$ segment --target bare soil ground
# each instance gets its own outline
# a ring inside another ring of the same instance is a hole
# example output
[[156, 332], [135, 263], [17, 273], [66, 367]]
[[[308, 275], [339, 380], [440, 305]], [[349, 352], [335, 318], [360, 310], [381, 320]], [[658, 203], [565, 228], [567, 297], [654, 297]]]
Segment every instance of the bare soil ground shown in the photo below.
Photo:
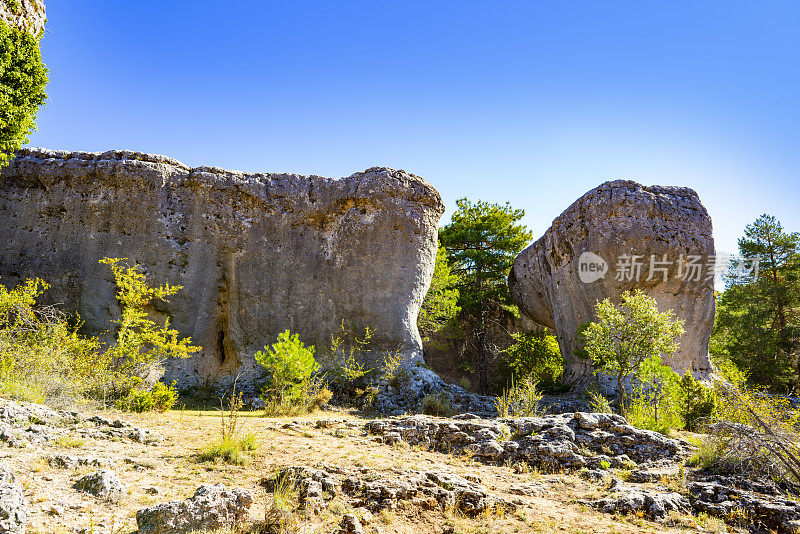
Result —
[[[166, 439], [157, 445], [146, 445], [126, 439], [61, 439], [46, 445], [32, 445], [19, 449], [0, 449], [4, 464], [19, 477], [31, 506], [28, 533], [130, 533], [136, 531], [136, 510], [164, 502], [187, 499], [200, 484], [218, 483], [250, 489], [257, 499], [251, 509], [249, 530], [256, 531], [273, 498], [258, 482], [285, 466], [300, 465], [310, 467], [337, 466], [348, 468], [365, 467], [380, 475], [391, 475], [392, 469], [414, 469], [477, 476], [490, 492], [517, 505], [516, 512], [483, 514], [472, 518], [453, 512], [409, 506], [375, 515], [364, 527], [365, 532], [424, 534], [445, 532], [480, 533], [539, 532], [602, 533], [667, 532], [725, 532], [725, 525], [715, 520], [678, 515], [658, 524], [636, 516], [621, 517], [600, 513], [584, 503], [607, 495], [606, 484], [586, 481], [576, 474], [543, 474], [505, 466], [490, 466], [465, 457], [427, 451], [401, 444], [390, 446], [376, 441], [362, 429], [365, 419], [353, 412], [327, 411], [294, 418], [267, 418], [256, 412], [240, 412], [239, 434], [253, 433], [258, 445], [244, 465], [198, 461], [197, 453], [220, 437], [220, 413], [214, 409], [180, 410], [165, 413], [132, 414], [110, 411], [98, 413], [159, 432]], [[118, 503], [109, 503], [72, 488], [76, 479], [98, 468], [59, 469], [48, 465], [47, 458], [55, 454], [104, 457], [116, 463], [114, 470], [130, 492]], [[344, 495], [337, 496], [321, 513], [298, 513], [290, 531], [305, 533], [331, 533], [345, 513], [363, 514], [363, 509], [353, 509]], [[540, 488], [539, 495], [519, 496], [510, 492], [512, 484], [528, 483]]]

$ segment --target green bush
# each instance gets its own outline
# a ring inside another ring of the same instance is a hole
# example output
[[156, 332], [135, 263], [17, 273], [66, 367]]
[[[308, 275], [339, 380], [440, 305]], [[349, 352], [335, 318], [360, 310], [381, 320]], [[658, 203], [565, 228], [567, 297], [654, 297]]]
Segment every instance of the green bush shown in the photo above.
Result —
[[717, 400], [717, 396], [714, 390], [705, 386], [694, 378], [688, 370], [680, 382], [682, 400], [682, 416], [686, 429], [694, 431], [698, 429], [701, 424], [709, 422], [711, 418], [716, 412]]
[[269, 372], [270, 382], [263, 388], [262, 395], [267, 405], [265, 413], [269, 415], [295, 415], [305, 412], [312, 412], [327, 403], [332, 397], [331, 391], [324, 387], [324, 377], [316, 374], [319, 369], [319, 365], [314, 358], [315, 346], [306, 346], [299, 340], [299, 336], [287, 330], [278, 335], [277, 342], [255, 354], [255, 361]]
[[[585, 342], [585, 350], [597, 367], [615, 376], [623, 413], [626, 409], [626, 391], [623, 383], [626, 379], [635, 380], [647, 380], [645, 366], [652, 372], [656, 372], [661, 367], [661, 356], [674, 353], [677, 349], [676, 339], [684, 333], [683, 322], [674, 320], [672, 311], [660, 312], [655, 300], [637, 289], [633, 292], [626, 291], [621, 296], [619, 305], [613, 305], [608, 298], [596, 304], [595, 311], [598, 321], [590, 323], [582, 332]], [[660, 379], [666, 379], [667, 375], [663, 374]]]
[[[48, 81], [47, 70], [41, 60], [38, 38], [20, 29], [8, 25], [0, 21], [0, 89], [0, 151], [0, 169], [8, 164], [17, 150], [28, 141], [28, 134], [35, 129], [35, 120], [39, 107], [45, 102], [46, 96], [44, 89]], [[14, 8], [13, 2], [9, 7]]]
[[98, 362], [97, 353], [99, 342], [93, 338], [84, 338], [77, 333], [80, 323], [70, 322], [65, 314], [54, 307], [37, 305], [37, 300], [48, 287], [47, 283], [39, 279], [31, 279], [10, 290], [0, 283], [0, 395], [25, 401], [42, 403], [69, 404], [86, 394], [96, 384], [96, 376], [102, 373], [102, 365]]
[[252, 434], [248, 434], [243, 437], [238, 439], [234, 438], [224, 438], [202, 449], [197, 456], [197, 459], [202, 462], [213, 462], [219, 460], [225, 463], [236, 465], [244, 465], [250, 460], [249, 456], [242, 453], [255, 450], [257, 446], [256, 437]]
[[117, 286], [117, 296], [121, 306], [121, 316], [112, 342], [105, 346], [96, 338], [81, 336], [78, 332], [81, 326], [80, 320], [72, 320], [56, 307], [38, 305], [37, 300], [49, 286], [40, 279], [29, 280], [11, 290], [0, 284], [0, 394], [22, 400], [60, 404], [71, 404], [87, 398], [115, 401], [142, 409], [149, 409], [151, 395], [153, 409], [167, 409], [174, 404], [175, 392], [173, 388], [156, 384], [149, 393], [143, 385], [142, 376], [151, 375], [154, 367], [159, 368], [166, 357], [187, 357], [201, 348], [191, 345], [191, 338], [178, 339], [178, 331], [170, 328], [167, 320], [161, 327], [148, 318], [147, 310], [153, 299], [163, 299], [179, 290], [179, 286], [150, 287], [137, 267], [124, 267], [119, 263], [123, 260], [107, 258], [101, 261], [111, 266]]
[[175, 382], [168, 386], [158, 381], [151, 390], [135, 389], [131, 390], [126, 397], [117, 401], [117, 406], [119, 409], [141, 413], [150, 411], [165, 412], [171, 409], [175, 404], [177, 400], [178, 394], [174, 387]]
[[299, 339], [299, 335], [286, 330], [279, 335], [276, 342], [255, 354], [255, 361], [267, 370], [271, 378], [270, 384], [265, 387], [264, 393], [267, 400], [277, 400], [281, 403], [300, 399], [306, 393], [307, 387], [313, 373], [320, 367], [314, 358], [315, 346], [306, 347]]
[[538, 391], [536, 381], [530, 377], [526, 377], [518, 381], [512, 377], [511, 385], [504, 390], [502, 394], [495, 399], [495, 407], [500, 417], [518, 416], [525, 417], [542, 415], [539, 405], [543, 397], [542, 393]]
[[646, 360], [640, 365], [637, 376], [632, 382], [630, 394], [625, 405], [625, 415], [631, 425], [641, 428], [666, 434], [671, 430], [678, 430], [683, 428], [684, 424], [682, 417], [683, 398], [680, 383], [681, 377], [669, 367], [662, 364], [661, 358], [655, 356]]
[[107, 370], [102, 394], [113, 399], [125, 398], [142, 382], [142, 376], [150, 375], [153, 368], [160, 368], [166, 358], [188, 358], [194, 353], [200, 351], [201, 347], [192, 345], [190, 337], [180, 338], [177, 330], [170, 328], [169, 318], [160, 326], [150, 318], [148, 310], [154, 300], [169, 302], [168, 297], [176, 293], [183, 287], [170, 285], [150, 286], [138, 265], [128, 266], [125, 259], [115, 258], [103, 258], [100, 262], [111, 267], [117, 288], [117, 299], [121, 309], [121, 318], [116, 321], [117, 329], [114, 341], [101, 356], [101, 367]]
[[426, 395], [422, 400], [422, 410], [424, 414], [430, 415], [446, 417], [452, 414], [452, 408], [450, 400], [444, 392], [437, 392], [439, 393]]
[[513, 333], [514, 344], [509, 347], [504, 351], [505, 361], [499, 370], [499, 375], [507, 382], [512, 374], [518, 380], [529, 377], [536, 381], [540, 389], [554, 393], [562, 392], [563, 388], [560, 382], [563, 371], [563, 362], [558, 343], [554, 335], [546, 330]]

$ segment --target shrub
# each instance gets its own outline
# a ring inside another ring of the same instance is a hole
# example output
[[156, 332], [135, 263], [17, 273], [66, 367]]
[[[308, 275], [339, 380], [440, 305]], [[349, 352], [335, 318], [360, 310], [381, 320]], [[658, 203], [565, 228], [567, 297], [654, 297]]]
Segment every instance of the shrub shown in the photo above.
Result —
[[84, 338], [77, 333], [80, 322], [71, 323], [65, 314], [53, 307], [37, 305], [37, 300], [48, 287], [47, 283], [39, 279], [31, 279], [10, 290], [0, 283], [0, 394], [25, 401], [69, 404], [81, 398], [95, 384], [95, 377], [103, 371], [96, 355], [100, 343], [95, 338]]
[[501, 367], [500, 374], [506, 376], [513, 375], [518, 380], [526, 377], [530, 377], [538, 382], [540, 389], [556, 392], [561, 390], [560, 379], [563, 373], [563, 362], [556, 337], [546, 330], [522, 332], [511, 334], [515, 343], [505, 350], [505, 370]]
[[198, 455], [199, 462], [211, 462], [219, 460], [234, 465], [243, 465], [249, 461], [249, 456], [242, 453], [256, 449], [256, 440], [254, 434], [248, 434], [241, 438], [228, 438], [219, 440], [203, 449]]
[[589, 407], [592, 412], [599, 413], [612, 413], [613, 411], [609, 402], [598, 390], [588, 390], [587, 394], [589, 398]]
[[278, 336], [277, 342], [255, 354], [255, 361], [267, 370], [271, 377], [270, 383], [264, 390], [265, 400], [278, 402], [280, 404], [300, 400], [307, 395], [309, 383], [313, 373], [317, 371], [319, 366], [314, 358], [315, 346], [306, 347], [300, 340], [298, 335], [286, 330]]
[[181, 286], [164, 285], [151, 287], [138, 265], [130, 266], [125, 263], [126, 259], [114, 258], [104, 258], [99, 262], [110, 266], [113, 273], [117, 288], [117, 299], [121, 308], [121, 319], [114, 321], [117, 325], [115, 340], [101, 357], [101, 367], [109, 371], [104, 375], [105, 380], [103, 394], [110, 394], [112, 398], [125, 398], [136, 387], [141, 384], [143, 376], [150, 375], [153, 368], [160, 368], [166, 358], [188, 358], [193, 353], [200, 351], [201, 347], [192, 345], [190, 337], [180, 338], [177, 330], [171, 328], [168, 317], [161, 326], [149, 318], [148, 308], [154, 300], [169, 302], [168, 298], [180, 290]]
[[426, 395], [422, 400], [422, 412], [428, 415], [447, 417], [452, 414], [452, 408], [450, 400], [444, 392], [440, 391], [439, 393]]
[[125, 267], [120, 259], [106, 258], [100, 261], [111, 266], [118, 289], [117, 296], [121, 306], [121, 314], [114, 340], [104, 348], [97, 338], [79, 336], [80, 319], [71, 320], [55, 307], [38, 305], [37, 300], [49, 286], [40, 279], [29, 280], [11, 290], [0, 284], [0, 394], [25, 400], [59, 404], [76, 402], [87, 396], [107, 400], [118, 400], [120, 406], [134, 406], [138, 409], [170, 409], [176, 397], [174, 388], [156, 384], [148, 392], [142, 376], [152, 376], [152, 370], [159, 367], [166, 357], [187, 357], [201, 348], [191, 346], [191, 338], [178, 339], [178, 332], [169, 327], [169, 320], [160, 326], [148, 318], [147, 308], [153, 299], [163, 299], [179, 290], [181, 286], [150, 287], [137, 267]]
[[510, 385], [495, 401], [495, 406], [500, 417], [519, 416], [525, 417], [542, 415], [539, 404], [543, 396], [537, 389], [537, 384], [531, 377], [527, 377], [517, 382], [513, 377]]
[[654, 299], [637, 290], [633, 292], [626, 291], [622, 294], [619, 306], [613, 305], [609, 299], [596, 303], [595, 310], [598, 320], [589, 324], [582, 332], [586, 343], [584, 349], [598, 367], [616, 377], [618, 391], [621, 398], [621, 409], [625, 411], [626, 393], [622, 382], [627, 378], [641, 379], [646, 362], [652, 362], [650, 367], [661, 364], [661, 354], [671, 354], [677, 350], [676, 338], [684, 333], [682, 321], [675, 321], [671, 310], [664, 313], [660, 312]]
[[757, 390], [720, 381], [716, 383], [717, 405], [716, 413], [708, 427], [708, 435], [701, 446], [698, 463], [719, 472], [735, 474], [756, 479], [767, 477], [797, 487], [800, 481], [800, 414], [786, 397], [769, 395]]
[[39, 107], [45, 102], [46, 96], [44, 89], [48, 81], [47, 70], [41, 59], [38, 38], [22, 30], [0, 21], [0, 92], [0, 137], [0, 169], [8, 164], [17, 150], [28, 141], [28, 136], [35, 128], [35, 120]]
[[688, 370], [680, 381], [681, 395], [682, 399], [682, 417], [686, 428], [693, 431], [698, 429], [701, 424], [708, 423], [716, 411], [717, 399], [715, 391], [711, 388], [705, 386], [694, 378]]
[[117, 401], [117, 408], [140, 413], [150, 411], [165, 412], [171, 409], [177, 401], [178, 394], [174, 387], [175, 382], [169, 386], [157, 381], [151, 390], [134, 389], [129, 392], [128, 396]]
[[682, 397], [680, 385], [680, 376], [667, 366], [663, 365], [660, 357], [654, 356], [642, 362], [631, 386], [631, 393], [625, 407], [625, 415], [629, 423], [637, 427], [666, 434], [671, 430], [681, 429], [684, 425], [682, 417]]

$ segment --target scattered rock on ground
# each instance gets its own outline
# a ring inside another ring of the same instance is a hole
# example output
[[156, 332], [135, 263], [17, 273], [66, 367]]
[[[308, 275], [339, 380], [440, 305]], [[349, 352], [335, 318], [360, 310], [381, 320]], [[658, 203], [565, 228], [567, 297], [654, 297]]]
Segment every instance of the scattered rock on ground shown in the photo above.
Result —
[[350, 470], [334, 467], [315, 469], [298, 466], [283, 468], [277, 475], [264, 480], [263, 485], [270, 491], [289, 480], [299, 491], [301, 505], [307, 509], [318, 510], [324, 506], [326, 500], [342, 492], [349, 496], [353, 507], [363, 507], [374, 513], [384, 510], [394, 510], [402, 503], [418, 505], [426, 509], [456, 509], [468, 515], [472, 515], [489, 510], [513, 510], [515, 506], [489, 493], [483, 485], [452, 473], [395, 469], [390, 476], [380, 475], [369, 469]]
[[665, 518], [669, 512], [674, 511], [681, 513], [688, 513], [692, 510], [689, 501], [683, 496], [676, 492], [659, 492], [618, 484], [615, 491], [609, 496], [592, 503], [595, 507], [606, 513], [620, 513], [625, 514], [641, 512], [651, 519], [658, 520]]
[[79, 467], [86, 466], [111, 468], [115, 467], [114, 462], [105, 458], [92, 456], [86, 457], [79, 457], [74, 455], [64, 454], [59, 454], [48, 457], [47, 461], [50, 466], [65, 469], [75, 469]]
[[139, 534], [186, 534], [190, 532], [223, 528], [234, 528], [242, 524], [248, 514], [249, 509], [253, 503], [253, 497], [250, 491], [240, 488], [228, 488], [221, 484], [200, 486], [192, 497], [183, 501], [174, 501], [139, 510], [136, 515]]
[[605, 462], [612, 467], [645, 466], [680, 461], [690, 454], [690, 444], [669, 438], [657, 433], [632, 427], [622, 416], [613, 414], [578, 412], [537, 417], [484, 420], [469, 414], [448, 419], [419, 415], [394, 419], [384, 419], [367, 422], [365, 427], [370, 433], [396, 440], [398, 435], [406, 442], [442, 452], [464, 452], [485, 463], [500, 464], [507, 462], [524, 462], [537, 468], [554, 471], [562, 469], [599, 468]]
[[746, 519], [749, 523], [781, 532], [800, 532], [800, 502], [788, 499], [778, 494], [770, 495], [741, 489], [728, 485], [724, 485], [714, 481], [696, 481], [688, 483], [688, 489], [694, 510], [698, 513], [704, 512], [712, 516], [720, 517], [726, 520], [739, 518]]
[[29, 515], [28, 502], [24, 495], [20, 485], [10, 480], [14, 477], [7, 474], [0, 482], [0, 533], [17, 534], [23, 534], [25, 533]]
[[364, 531], [360, 521], [354, 514], [345, 514], [342, 519], [335, 533], [338, 534], [363, 534]]
[[117, 502], [121, 500], [123, 496], [127, 494], [127, 489], [115, 473], [110, 470], [104, 469], [97, 472], [85, 475], [75, 482], [74, 487], [77, 489], [112, 502]]

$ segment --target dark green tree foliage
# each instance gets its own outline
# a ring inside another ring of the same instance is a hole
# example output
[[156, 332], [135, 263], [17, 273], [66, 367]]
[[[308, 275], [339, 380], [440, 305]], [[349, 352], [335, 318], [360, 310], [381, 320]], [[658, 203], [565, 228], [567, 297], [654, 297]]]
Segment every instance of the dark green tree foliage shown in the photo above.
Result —
[[423, 300], [417, 323], [423, 341], [429, 341], [432, 335], [450, 322], [460, 311], [458, 304], [459, 292], [456, 288], [459, 278], [452, 272], [447, 259], [447, 252], [439, 242], [433, 275], [430, 286]]
[[48, 81], [47, 70], [42, 62], [37, 38], [24, 31], [0, 22], [0, 169], [8, 164], [16, 151], [27, 142], [29, 133], [35, 130], [35, 120], [38, 109], [44, 102], [46, 97], [44, 90]]
[[500, 375], [504, 382], [509, 382], [512, 376], [518, 381], [529, 377], [534, 379], [542, 390], [548, 392], [557, 392], [561, 390], [559, 380], [563, 372], [563, 362], [556, 337], [550, 332], [546, 330], [519, 332], [511, 334], [515, 343], [505, 350], [507, 364], [501, 368]]
[[451, 222], [440, 230], [439, 238], [445, 248], [452, 271], [458, 278], [459, 304], [463, 313], [471, 316], [477, 325], [475, 333], [477, 340], [477, 377], [479, 390], [485, 392], [488, 388], [488, 377], [487, 364], [493, 350], [488, 346], [486, 334], [490, 321], [491, 310], [499, 309], [514, 310], [507, 283], [507, 279], [515, 257], [531, 240], [532, 234], [520, 221], [524, 215], [524, 210], [512, 208], [509, 203], [499, 204], [480, 201], [472, 202], [463, 197], [457, 201], [457, 209], [451, 218]]
[[745, 228], [745, 234], [739, 241], [740, 255], [747, 258], [760, 255], [758, 279], [741, 281], [731, 277], [726, 290], [718, 299], [718, 311], [713, 344], [726, 353], [735, 364], [746, 371], [751, 382], [785, 392], [800, 385], [800, 363], [797, 358], [800, 345], [800, 237], [799, 233], [787, 233], [775, 217], [764, 214]]

